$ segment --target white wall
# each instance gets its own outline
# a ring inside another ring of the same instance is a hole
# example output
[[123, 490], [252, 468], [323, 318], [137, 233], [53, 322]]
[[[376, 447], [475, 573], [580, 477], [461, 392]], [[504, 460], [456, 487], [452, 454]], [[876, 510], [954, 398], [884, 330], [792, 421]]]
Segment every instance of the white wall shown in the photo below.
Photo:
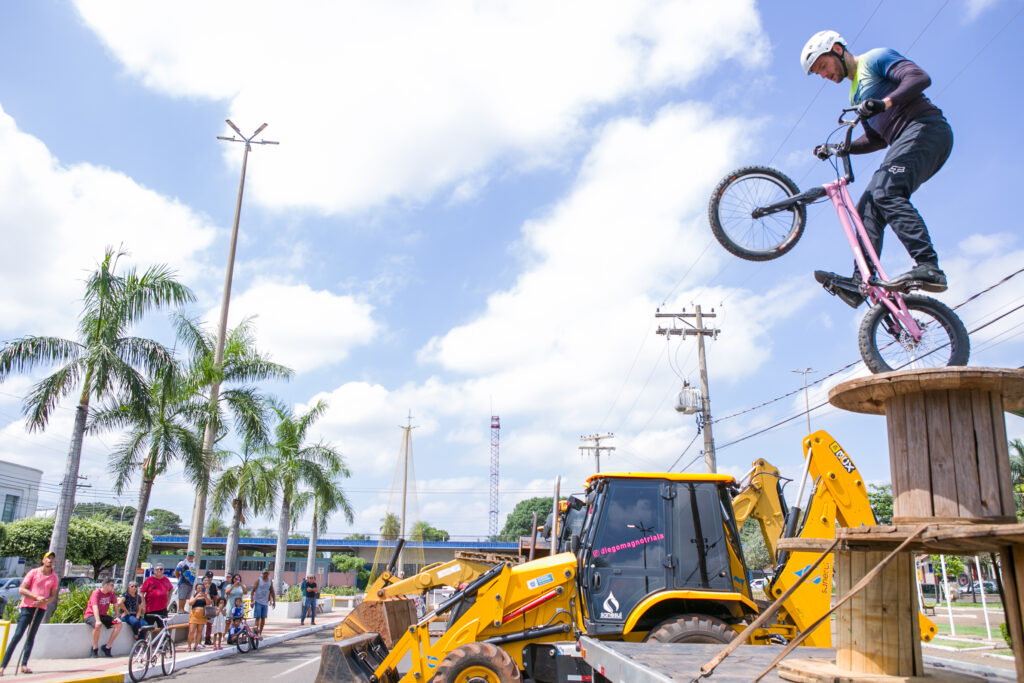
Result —
[[[1, 520], [6, 522], [33, 516], [36, 511], [42, 471], [37, 469], [5, 461], [0, 461], [0, 515], [4, 515]], [[25, 571], [24, 558], [1, 558], [0, 563], [0, 575], [22, 575]], [[13, 505], [8, 504], [9, 499]]]

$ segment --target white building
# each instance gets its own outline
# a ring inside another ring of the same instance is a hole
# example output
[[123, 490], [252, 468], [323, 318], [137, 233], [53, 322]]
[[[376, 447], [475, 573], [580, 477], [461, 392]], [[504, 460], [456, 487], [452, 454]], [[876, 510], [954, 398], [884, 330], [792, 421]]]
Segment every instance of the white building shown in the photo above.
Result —
[[[0, 521], [5, 523], [35, 515], [42, 472], [41, 470], [5, 461], [0, 461]], [[0, 574], [7, 576], [25, 574], [24, 558], [0, 558]]]

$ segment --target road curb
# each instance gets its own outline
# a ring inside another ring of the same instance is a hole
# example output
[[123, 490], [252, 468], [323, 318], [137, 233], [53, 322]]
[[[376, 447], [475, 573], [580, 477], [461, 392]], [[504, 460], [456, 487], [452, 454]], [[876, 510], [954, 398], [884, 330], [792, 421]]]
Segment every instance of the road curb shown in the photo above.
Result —
[[[264, 639], [260, 646], [262, 648], [269, 647], [300, 637], [320, 632], [329, 629], [333, 629], [341, 620], [334, 622], [319, 624]], [[205, 652], [196, 656], [176, 662], [175, 671], [177, 671], [211, 661], [228, 657], [242, 655], [235, 646], [221, 650]], [[65, 683], [123, 683], [131, 681], [130, 675], [126, 671], [119, 673], [112, 673], [69, 679], [65, 679]], [[147, 675], [147, 681], [151, 676]]]

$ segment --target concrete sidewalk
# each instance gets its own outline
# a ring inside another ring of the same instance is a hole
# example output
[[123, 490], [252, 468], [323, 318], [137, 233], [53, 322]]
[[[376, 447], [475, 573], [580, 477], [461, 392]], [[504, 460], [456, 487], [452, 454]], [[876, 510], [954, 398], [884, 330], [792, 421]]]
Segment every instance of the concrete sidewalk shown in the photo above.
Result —
[[[28, 667], [33, 670], [32, 674], [15, 673], [18, 669], [12, 660], [3, 679], [14, 679], [28, 683], [58, 682], [79, 683], [122, 683], [131, 680], [128, 674], [128, 656], [107, 658], [102, 656], [97, 658], [49, 659], [30, 659]], [[348, 609], [321, 615], [316, 625], [300, 626], [297, 619], [267, 620], [264, 630], [264, 637], [260, 644], [260, 650], [292, 639], [335, 627], [347, 615]], [[197, 652], [187, 652], [184, 642], [176, 645], [176, 662], [175, 671], [225, 657], [244, 656], [234, 645], [218, 650], [207, 649]], [[158, 664], [155, 671], [151, 667], [146, 680], [162, 677]]]

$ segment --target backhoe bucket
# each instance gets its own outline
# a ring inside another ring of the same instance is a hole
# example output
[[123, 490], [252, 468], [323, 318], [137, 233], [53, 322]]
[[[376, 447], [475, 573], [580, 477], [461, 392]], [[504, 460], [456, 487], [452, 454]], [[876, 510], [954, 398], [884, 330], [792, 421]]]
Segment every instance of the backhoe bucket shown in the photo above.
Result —
[[325, 644], [322, 649], [320, 668], [315, 679], [315, 683], [370, 683], [375, 680], [373, 676], [375, 670], [388, 654], [388, 648], [378, 633], [365, 633], [338, 642]]
[[391, 598], [393, 599], [364, 601], [357, 606], [334, 630], [335, 641], [348, 640], [360, 635], [369, 633], [378, 634], [389, 649], [417, 620], [415, 602], [407, 598]]

